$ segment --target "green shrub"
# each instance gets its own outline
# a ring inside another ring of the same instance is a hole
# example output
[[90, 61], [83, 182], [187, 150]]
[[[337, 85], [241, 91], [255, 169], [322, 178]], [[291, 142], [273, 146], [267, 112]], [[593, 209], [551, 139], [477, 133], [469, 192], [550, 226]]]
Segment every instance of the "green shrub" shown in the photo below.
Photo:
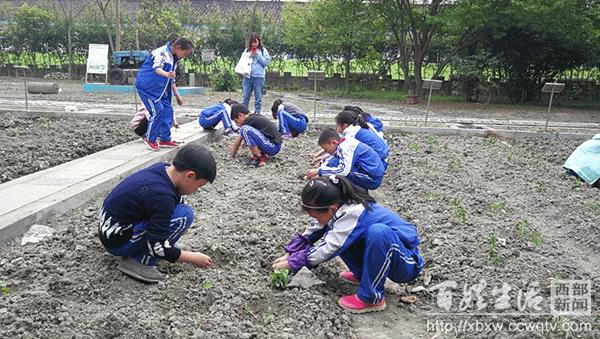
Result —
[[212, 74], [210, 77], [210, 80], [212, 85], [212, 89], [217, 92], [232, 92], [236, 90], [239, 86], [241, 82], [240, 78], [237, 74], [230, 70], [225, 69]]

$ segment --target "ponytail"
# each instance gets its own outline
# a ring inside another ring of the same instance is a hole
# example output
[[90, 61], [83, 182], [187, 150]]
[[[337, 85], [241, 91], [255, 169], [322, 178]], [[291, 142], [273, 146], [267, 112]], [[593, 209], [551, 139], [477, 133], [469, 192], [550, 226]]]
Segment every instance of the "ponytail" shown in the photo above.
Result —
[[361, 115], [353, 111], [347, 110], [341, 112], [336, 116], [335, 121], [336, 119], [336, 124], [341, 125], [346, 124], [355, 126], [357, 125], [363, 128], [369, 129], [369, 127]]
[[371, 118], [371, 116], [370, 114], [365, 112], [358, 106], [344, 106], [344, 111], [352, 111], [358, 114], [366, 121]]
[[354, 185], [346, 178], [342, 176], [332, 176], [328, 177], [319, 177], [311, 180], [304, 188], [302, 192], [302, 205], [303, 209], [307, 210], [326, 211], [332, 205], [341, 205], [351, 203], [357, 203], [361, 204], [367, 209], [369, 209], [369, 203], [375, 202], [374, 198], [369, 195], [367, 191]]

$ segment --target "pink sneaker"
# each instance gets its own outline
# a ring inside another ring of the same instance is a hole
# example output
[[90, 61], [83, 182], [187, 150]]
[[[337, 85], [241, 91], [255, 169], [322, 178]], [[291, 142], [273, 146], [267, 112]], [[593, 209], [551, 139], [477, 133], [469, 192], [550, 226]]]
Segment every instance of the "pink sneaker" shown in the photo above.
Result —
[[146, 144], [148, 148], [154, 151], [158, 151], [161, 149], [156, 141], [154, 142], [149, 141], [147, 138], [144, 138], [143, 140], [145, 144]]
[[338, 302], [339, 306], [353, 313], [358, 314], [371, 312], [382, 311], [386, 309], [385, 299], [382, 299], [379, 303], [375, 304], [368, 304], [359, 299], [356, 294], [352, 294], [354, 295], [345, 296], [339, 299]]
[[159, 145], [162, 147], [173, 148], [179, 147], [179, 143], [178, 143], [174, 141], [161, 141], [163, 140], [159, 141]]
[[283, 134], [281, 135], [283, 140], [291, 140], [293, 137], [291, 133], [285, 133], [287, 134]]
[[358, 285], [360, 282], [354, 275], [351, 271], [340, 272], [339, 276], [342, 280]]

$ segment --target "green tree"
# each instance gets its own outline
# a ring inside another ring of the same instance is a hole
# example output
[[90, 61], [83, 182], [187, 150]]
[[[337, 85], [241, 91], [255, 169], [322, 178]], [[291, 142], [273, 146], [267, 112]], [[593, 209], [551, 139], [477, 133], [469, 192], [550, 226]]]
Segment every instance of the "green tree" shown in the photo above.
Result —
[[42, 53], [51, 50], [55, 41], [55, 27], [52, 15], [46, 10], [35, 7], [30, 7], [24, 4], [16, 11], [14, 22], [9, 23], [7, 45], [11, 46], [14, 51], [21, 54], [27, 58], [32, 65], [36, 65], [36, 53]]
[[153, 49], [183, 34], [184, 32], [183, 26], [178, 17], [175, 9], [166, 2], [159, 0], [141, 0], [139, 3], [140, 9], [136, 15], [137, 21], [135, 27], [139, 32], [140, 44], [142, 49]]
[[595, 1], [581, 0], [558, 0], [554, 1], [536, 0], [464, 0], [457, 5], [449, 17], [448, 31], [455, 41], [459, 41], [453, 51], [458, 56], [464, 58], [479, 54], [484, 51], [498, 59], [500, 73], [506, 78], [505, 92], [513, 102], [539, 99], [540, 89], [544, 82], [554, 80], [562, 71], [579, 67], [590, 60], [590, 52], [597, 48], [594, 35], [595, 30], [591, 4]]
[[284, 6], [283, 21], [285, 25], [285, 36], [289, 45], [295, 48], [300, 57], [308, 55], [329, 55], [342, 58], [345, 75], [345, 90], [348, 91], [351, 67], [351, 61], [359, 55], [365, 55], [368, 51], [368, 47], [382, 37], [377, 26], [373, 24], [377, 19], [370, 10], [368, 5], [359, 0], [316, 0], [304, 5], [292, 4]]
[[[425, 59], [429, 52], [433, 38], [438, 33], [440, 26], [439, 16], [444, 12], [449, 5], [449, 0], [434, 0], [419, 2], [412, 0], [371, 0], [371, 4], [385, 20], [389, 31], [394, 38], [399, 59], [400, 67], [404, 73], [405, 83], [410, 92], [415, 94], [419, 93], [422, 83], [422, 70]], [[414, 76], [414, 80], [410, 79]]]

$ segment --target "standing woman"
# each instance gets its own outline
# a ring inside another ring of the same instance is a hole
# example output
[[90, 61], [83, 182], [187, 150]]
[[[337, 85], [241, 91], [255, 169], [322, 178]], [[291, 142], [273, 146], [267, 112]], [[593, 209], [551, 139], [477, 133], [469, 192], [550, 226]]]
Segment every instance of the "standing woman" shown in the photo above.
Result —
[[249, 103], [251, 94], [254, 90], [255, 100], [255, 114], [260, 114], [262, 103], [262, 94], [265, 81], [265, 70], [270, 60], [269, 54], [266, 48], [262, 44], [260, 37], [256, 33], [252, 33], [244, 53], [249, 53], [252, 59], [250, 78], [243, 77], [242, 84], [242, 102], [247, 108]]

